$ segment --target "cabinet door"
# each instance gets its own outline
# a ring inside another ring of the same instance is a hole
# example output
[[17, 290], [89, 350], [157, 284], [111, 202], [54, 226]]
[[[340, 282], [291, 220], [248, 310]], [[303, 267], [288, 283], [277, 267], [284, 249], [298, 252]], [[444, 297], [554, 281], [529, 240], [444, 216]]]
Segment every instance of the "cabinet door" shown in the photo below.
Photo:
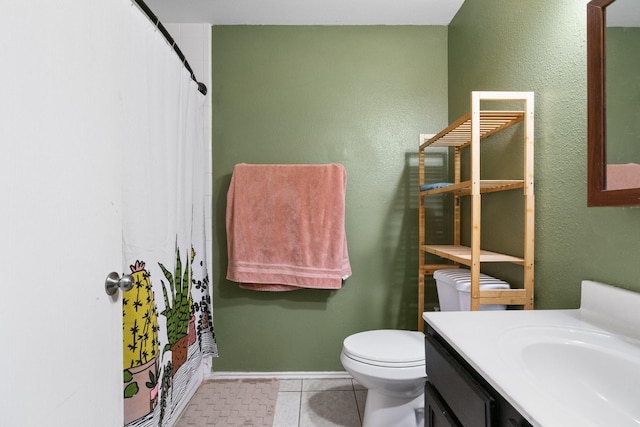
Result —
[[532, 427], [532, 425], [519, 413], [511, 406], [505, 402], [500, 405], [500, 426], [513, 427]]
[[425, 385], [425, 427], [463, 427], [452, 416], [449, 410], [438, 394], [431, 384], [428, 381]]
[[468, 427], [485, 427], [494, 426], [497, 421], [496, 403], [494, 399], [453, 356], [449, 351], [432, 336], [427, 333], [426, 338], [426, 363], [428, 380], [433, 386], [461, 425]]

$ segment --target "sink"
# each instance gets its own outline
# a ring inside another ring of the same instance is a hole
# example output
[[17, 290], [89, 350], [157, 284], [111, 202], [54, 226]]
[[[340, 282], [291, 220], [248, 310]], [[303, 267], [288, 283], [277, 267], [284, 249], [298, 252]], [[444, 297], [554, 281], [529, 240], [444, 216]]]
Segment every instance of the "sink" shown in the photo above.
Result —
[[511, 365], [533, 386], [552, 396], [554, 401], [565, 410], [575, 412], [577, 416], [584, 417], [586, 425], [603, 426], [640, 426], [640, 347], [638, 343], [613, 334], [597, 330], [549, 326], [522, 326], [508, 330], [501, 335], [499, 347], [505, 362]]

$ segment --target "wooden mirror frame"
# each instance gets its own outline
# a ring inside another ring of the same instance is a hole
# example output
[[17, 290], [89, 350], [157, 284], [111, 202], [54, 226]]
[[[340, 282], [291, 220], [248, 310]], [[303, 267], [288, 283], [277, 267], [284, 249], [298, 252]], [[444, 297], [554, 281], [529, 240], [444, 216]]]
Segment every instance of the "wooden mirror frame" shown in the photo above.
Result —
[[640, 205], [640, 188], [633, 188], [614, 190], [606, 190], [606, 104], [605, 69], [606, 65], [605, 56], [605, 32], [606, 28], [605, 15], [605, 8], [616, 0], [592, 0], [587, 5], [587, 80], [588, 98], [587, 102], [588, 110], [588, 165], [588, 189], [587, 206], [631, 206]]

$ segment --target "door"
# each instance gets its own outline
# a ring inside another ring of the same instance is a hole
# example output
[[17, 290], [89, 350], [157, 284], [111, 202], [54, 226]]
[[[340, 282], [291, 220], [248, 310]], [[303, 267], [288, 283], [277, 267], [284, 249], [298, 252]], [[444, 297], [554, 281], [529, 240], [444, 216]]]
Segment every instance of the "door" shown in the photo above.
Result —
[[113, 34], [122, 12], [121, 2], [106, 2], [102, 0], [70, 0], [63, 2], [13, 2], [0, 16], [0, 43], [3, 56], [0, 72], [0, 314], [0, 361], [2, 369], [0, 384], [0, 426], [38, 427], [123, 426], [122, 353], [122, 317], [120, 291], [114, 299], [106, 295], [103, 282], [110, 271], [122, 271], [121, 238], [121, 185], [119, 171], [122, 163], [120, 98], [121, 82], [117, 35]]

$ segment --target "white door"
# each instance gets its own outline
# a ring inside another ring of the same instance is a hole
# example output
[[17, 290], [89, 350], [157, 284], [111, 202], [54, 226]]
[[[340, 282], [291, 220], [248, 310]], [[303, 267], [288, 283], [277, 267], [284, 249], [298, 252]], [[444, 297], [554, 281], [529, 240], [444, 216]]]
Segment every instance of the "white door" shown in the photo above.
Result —
[[0, 16], [0, 219], [0, 426], [43, 427], [123, 426], [121, 293], [115, 300], [105, 294], [103, 281], [110, 271], [122, 271], [121, 238], [121, 184], [119, 171], [122, 163], [119, 68], [115, 29], [121, 12], [121, 3], [101, 0], [67, 0], [63, 2], [10, 2]]

